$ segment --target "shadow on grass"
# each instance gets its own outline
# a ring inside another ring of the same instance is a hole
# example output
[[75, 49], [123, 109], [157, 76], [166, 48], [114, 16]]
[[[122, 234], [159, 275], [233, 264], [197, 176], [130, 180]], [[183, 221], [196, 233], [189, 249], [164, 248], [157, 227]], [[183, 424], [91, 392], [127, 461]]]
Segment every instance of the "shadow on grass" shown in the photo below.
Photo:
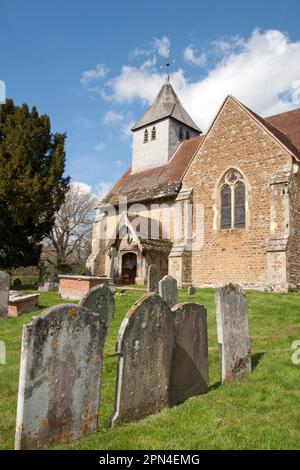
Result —
[[251, 356], [251, 360], [252, 372], [258, 366], [263, 357], [264, 357], [266, 353], [264, 352], [260, 352]]

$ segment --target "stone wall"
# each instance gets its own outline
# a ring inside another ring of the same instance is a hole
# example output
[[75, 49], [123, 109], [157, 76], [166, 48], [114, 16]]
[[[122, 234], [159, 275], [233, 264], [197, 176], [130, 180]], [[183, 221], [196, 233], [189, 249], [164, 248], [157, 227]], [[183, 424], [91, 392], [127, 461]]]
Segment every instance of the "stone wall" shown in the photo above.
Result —
[[[263, 288], [268, 284], [267, 247], [272, 236], [271, 227], [277, 222], [273, 220], [270, 208], [273, 195], [270, 189], [272, 176], [283, 173], [289, 175], [292, 165], [292, 159], [284, 149], [232, 98], [228, 98], [204, 142], [189, 168], [183, 180], [183, 187], [193, 188], [193, 212], [196, 204], [204, 204], [204, 244], [202, 248], [192, 253], [192, 271], [191, 276], [194, 286], [217, 285], [221, 283], [234, 282], [255, 288]], [[220, 230], [219, 183], [229, 168], [235, 168], [244, 176], [247, 197], [246, 212], [246, 229]], [[286, 196], [281, 190], [278, 194], [278, 202], [280, 223], [276, 227], [276, 236], [283, 238], [287, 235], [283, 214], [285, 210]], [[276, 256], [277, 272], [283, 273], [277, 282], [285, 284], [285, 254]], [[287, 249], [283, 247], [283, 253]]]
[[291, 202], [290, 223], [291, 226], [290, 231], [290, 237], [288, 247], [288, 280], [291, 288], [300, 288], [300, 172], [298, 166], [298, 170], [295, 168], [296, 173], [293, 176], [290, 186], [290, 198]]

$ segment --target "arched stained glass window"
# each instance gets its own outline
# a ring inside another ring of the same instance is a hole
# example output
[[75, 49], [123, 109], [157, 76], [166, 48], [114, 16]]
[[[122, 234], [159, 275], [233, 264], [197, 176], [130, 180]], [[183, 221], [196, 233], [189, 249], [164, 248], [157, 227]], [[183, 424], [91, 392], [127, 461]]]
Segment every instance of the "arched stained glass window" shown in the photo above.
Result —
[[232, 195], [231, 188], [228, 184], [224, 184], [221, 189], [221, 227], [222, 229], [226, 229], [231, 228], [232, 224], [232, 216], [231, 212], [232, 204]]
[[221, 229], [226, 229], [245, 228], [246, 224], [246, 193], [245, 184], [242, 176], [236, 169], [230, 169], [223, 178], [220, 188], [220, 218], [221, 220], [220, 225]]
[[245, 226], [245, 185], [243, 181], [237, 181], [237, 182], [234, 187], [234, 224], [235, 228], [244, 228]]

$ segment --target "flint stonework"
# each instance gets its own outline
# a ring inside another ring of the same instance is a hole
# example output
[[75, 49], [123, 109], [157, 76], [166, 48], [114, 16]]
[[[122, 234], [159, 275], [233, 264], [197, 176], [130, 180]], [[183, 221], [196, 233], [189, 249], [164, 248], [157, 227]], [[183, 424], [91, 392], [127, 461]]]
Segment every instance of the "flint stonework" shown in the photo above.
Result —
[[171, 310], [161, 297], [155, 294], [148, 294], [136, 303], [128, 312], [120, 327], [117, 345], [117, 351], [119, 355], [115, 403], [115, 411], [111, 419], [112, 426], [122, 422], [128, 422], [140, 419], [160, 409], [169, 404], [169, 382], [174, 344], [174, 324]]
[[178, 302], [178, 297], [177, 280], [171, 276], [169, 275], [165, 275], [159, 282], [159, 294], [163, 299], [169, 306], [171, 308], [175, 306]]
[[115, 309], [115, 305], [114, 296], [109, 286], [103, 285], [99, 285], [101, 286], [96, 286], [89, 291], [81, 301], [80, 305], [98, 314], [100, 321], [102, 327], [106, 334], [108, 327], [110, 323], [114, 317]]
[[170, 402], [177, 405], [192, 396], [207, 393], [208, 389], [208, 349], [207, 326], [207, 312], [203, 305], [192, 303], [184, 303], [175, 306], [172, 310], [175, 326], [175, 347], [173, 355], [170, 384]]
[[249, 337], [247, 309], [244, 292], [240, 286], [230, 284], [218, 289], [216, 293], [217, 327], [221, 375], [221, 383], [230, 382], [243, 377], [251, 372], [251, 361]]
[[15, 449], [35, 449], [44, 448], [57, 442], [75, 440], [86, 434], [94, 432], [97, 428], [102, 357], [102, 353], [105, 335], [98, 314], [78, 305], [66, 304], [49, 308], [40, 316], [35, 318], [23, 328], [16, 430]]
[[159, 285], [160, 274], [158, 266], [154, 264], [150, 264], [148, 268], [148, 280], [147, 289], [149, 293], [158, 293]]
[[3, 319], [7, 317], [8, 311], [9, 300], [10, 280], [10, 276], [5, 272], [0, 271], [0, 319]]

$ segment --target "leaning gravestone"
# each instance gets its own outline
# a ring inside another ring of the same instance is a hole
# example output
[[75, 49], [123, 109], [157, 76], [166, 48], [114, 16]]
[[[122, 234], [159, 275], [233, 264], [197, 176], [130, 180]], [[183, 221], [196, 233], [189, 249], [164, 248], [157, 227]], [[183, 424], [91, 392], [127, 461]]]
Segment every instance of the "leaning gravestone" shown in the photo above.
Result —
[[249, 337], [247, 311], [244, 292], [240, 286], [230, 284], [217, 289], [216, 296], [217, 324], [221, 374], [221, 383], [229, 382], [247, 375], [251, 372], [251, 362]]
[[5, 272], [0, 271], [0, 319], [5, 318], [7, 317], [8, 311], [9, 294], [10, 286], [10, 276]]
[[169, 306], [171, 308], [177, 304], [178, 303], [178, 299], [177, 280], [172, 277], [173, 276], [167, 275], [166, 274], [159, 282], [159, 294], [163, 299]]
[[174, 325], [172, 313], [167, 304], [157, 294], [148, 294], [135, 304], [128, 312], [120, 327], [117, 345], [117, 351], [119, 355], [115, 404], [115, 410], [111, 420], [112, 426], [119, 423], [138, 420], [168, 405], [169, 401], [169, 382], [174, 341]]
[[174, 318], [175, 328], [175, 347], [173, 355], [170, 384], [170, 402], [177, 405], [192, 396], [207, 393], [208, 389], [208, 350], [207, 327], [207, 312], [203, 305], [192, 303], [185, 303], [175, 306], [172, 310]]
[[158, 265], [152, 264], [148, 266], [148, 280], [147, 289], [149, 293], [158, 293], [159, 280], [160, 276]]
[[80, 303], [80, 305], [98, 314], [102, 328], [106, 335], [108, 327], [110, 323], [114, 317], [115, 309], [115, 303], [113, 294], [111, 290], [108, 286], [104, 285], [100, 285], [93, 288], [84, 296]]
[[71, 304], [65, 304], [49, 308], [40, 317], [33, 317], [32, 321], [23, 328], [16, 431], [15, 449], [35, 449], [47, 447], [54, 442], [74, 440], [97, 429], [99, 402], [99, 393], [101, 374], [102, 353], [105, 334], [98, 314], [83, 307]]

